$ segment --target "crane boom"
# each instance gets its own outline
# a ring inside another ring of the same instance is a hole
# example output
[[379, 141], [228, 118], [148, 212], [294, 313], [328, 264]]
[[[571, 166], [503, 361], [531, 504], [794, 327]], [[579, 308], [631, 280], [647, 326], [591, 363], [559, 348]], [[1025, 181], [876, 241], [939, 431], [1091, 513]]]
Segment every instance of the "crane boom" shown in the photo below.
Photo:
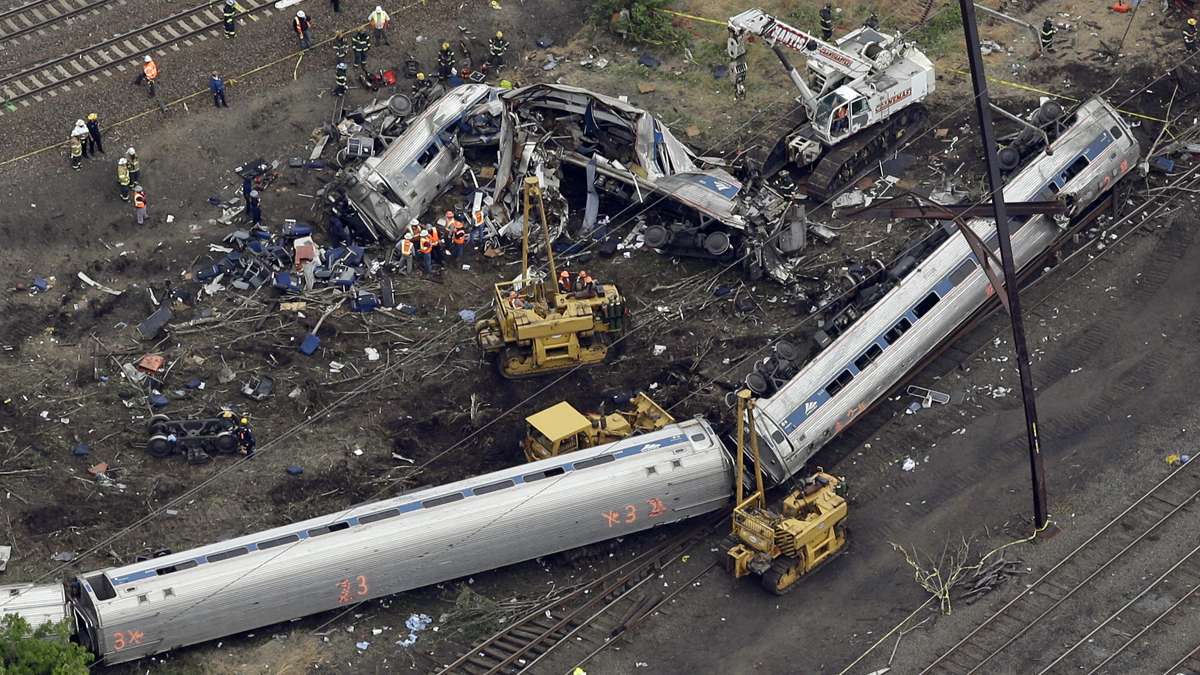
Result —
[[802, 54], [808, 59], [813, 59], [841, 73], [848, 79], [857, 80], [868, 76], [874, 66], [871, 62], [841, 49], [837, 46], [790, 25], [758, 9], [750, 9], [730, 18], [727, 23], [732, 39], [740, 43], [747, 34], [759, 37], [772, 46], [780, 45]]

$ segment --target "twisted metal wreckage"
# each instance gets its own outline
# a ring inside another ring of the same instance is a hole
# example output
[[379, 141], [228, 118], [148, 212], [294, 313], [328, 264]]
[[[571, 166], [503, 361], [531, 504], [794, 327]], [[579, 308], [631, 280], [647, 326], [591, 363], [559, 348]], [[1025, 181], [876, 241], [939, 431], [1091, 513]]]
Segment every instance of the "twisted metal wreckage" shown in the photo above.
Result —
[[[669, 255], [685, 255], [731, 263], [739, 260], [753, 279], [766, 274], [783, 284], [793, 280], [789, 259], [805, 247], [805, 224], [802, 210], [788, 208], [789, 200], [767, 185], [748, 191], [724, 159], [699, 155], [676, 138], [662, 120], [623, 100], [567, 85], [537, 84], [506, 91], [483, 84], [465, 84], [448, 91], [418, 115], [407, 117], [408, 100], [394, 98], [349, 114], [338, 130], [351, 136], [347, 145], [363, 162], [343, 171], [338, 186], [372, 238], [399, 239], [412, 219], [418, 219], [466, 173], [467, 212], [488, 238], [519, 237], [523, 227], [519, 206], [520, 178], [532, 174], [538, 176], [556, 221], [555, 238], [567, 235], [576, 241], [601, 240], [635, 242]], [[638, 207], [635, 226], [627, 232], [624, 215], [628, 206]], [[571, 218], [571, 204], [583, 203], [583, 216]], [[600, 215], [602, 201], [608, 201], [613, 220]]]

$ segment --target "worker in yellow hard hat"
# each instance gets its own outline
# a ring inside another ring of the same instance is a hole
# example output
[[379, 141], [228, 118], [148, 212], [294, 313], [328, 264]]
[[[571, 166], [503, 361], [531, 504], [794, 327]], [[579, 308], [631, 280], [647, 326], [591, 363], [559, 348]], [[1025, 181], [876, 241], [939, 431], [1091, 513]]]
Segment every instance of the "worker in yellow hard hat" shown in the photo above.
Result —
[[439, 77], [444, 80], [449, 78], [452, 72], [455, 68], [455, 56], [452, 50], [449, 42], [442, 42], [437, 59], [439, 73]]
[[1183, 31], [1183, 39], [1186, 50], [1190, 53], [1196, 52], [1197, 47], [1197, 21], [1195, 17], [1187, 19], [1185, 27]]
[[489, 52], [488, 65], [490, 69], [497, 71], [503, 70], [505, 64], [505, 55], [510, 45], [508, 41], [504, 39], [504, 35], [502, 31], [497, 31], [494, 38], [489, 41]]

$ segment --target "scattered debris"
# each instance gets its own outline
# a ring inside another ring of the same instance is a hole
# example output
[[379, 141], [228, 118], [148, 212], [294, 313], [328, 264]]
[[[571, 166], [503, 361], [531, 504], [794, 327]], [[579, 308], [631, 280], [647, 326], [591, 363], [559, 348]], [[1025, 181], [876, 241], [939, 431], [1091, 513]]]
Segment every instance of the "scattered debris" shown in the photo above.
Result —
[[301, 466], [295, 465], [289, 465], [286, 469], [287, 473], [292, 476], [299, 476], [303, 474], [304, 470]]
[[4, 545], [0, 547], [0, 572], [5, 572], [7, 564], [11, 557], [12, 546]]
[[257, 374], [250, 380], [244, 383], [241, 389], [242, 394], [256, 401], [262, 401], [266, 399], [273, 393], [274, 385], [274, 380], [271, 376], [264, 374]]
[[902, 470], [906, 472], [913, 471], [917, 465], [916, 461], [910, 457], [905, 459], [902, 465]]
[[56, 562], [68, 563], [73, 561], [77, 558], [77, 554], [73, 552], [60, 552], [52, 555], [50, 559]]

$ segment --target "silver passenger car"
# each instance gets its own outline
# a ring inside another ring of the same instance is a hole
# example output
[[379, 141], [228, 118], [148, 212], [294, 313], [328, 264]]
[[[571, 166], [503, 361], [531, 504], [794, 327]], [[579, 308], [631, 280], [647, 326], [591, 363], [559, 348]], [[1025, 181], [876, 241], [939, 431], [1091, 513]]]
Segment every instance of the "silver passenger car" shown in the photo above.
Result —
[[499, 115], [500, 105], [496, 100], [495, 89], [486, 84], [466, 84], [451, 89], [414, 119], [400, 136], [379, 156], [367, 158], [349, 180], [346, 195], [376, 237], [399, 238], [411, 219], [417, 218], [463, 173], [465, 166], [462, 149], [457, 142], [457, 124], [469, 113], [493, 101], [490, 111]]
[[449, 580], [686, 519], [727, 505], [732, 489], [732, 461], [716, 434], [702, 419], [685, 421], [648, 434], [352, 508], [345, 511], [118, 568], [96, 570], [75, 579], [79, 639], [109, 665], [406, 590]]
[[0, 616], [7, 614], [18, 614], [34, 627], [47, 623], [56, 623], [67, 617], [67, 599], [65, 589], [61, 583], [38, 585], [31, 583], [19, 583], [15, 584], [0, 585]]
[[[768, 399], [759, 402], [757, 420], [762, 439], [764, 471], [777, 483], [802, 470], [807, 460], [912, 370], [924, 357], [985, 304], [994, 291], [962, 234], [956, 232], [846, 331]], [[1102, 195], [1135, 166], [1141, 150], [1127, 123], [1105, 101], [1094, 97], [1078, 107], [1073, 124], [1052, 143], [1053, 154], [1040, 153], [1004, 186], [1005, 200], [1022, 201], [1064, 199], [1074, 215]], [[1010, 228], [1015, 264], [1019, 269], [1045, 251], [1061, 232], [1050, 217], [1011, 218]], [[993, 219], [974, 219], [968, 224], [993, 251], [999, 250]]]

